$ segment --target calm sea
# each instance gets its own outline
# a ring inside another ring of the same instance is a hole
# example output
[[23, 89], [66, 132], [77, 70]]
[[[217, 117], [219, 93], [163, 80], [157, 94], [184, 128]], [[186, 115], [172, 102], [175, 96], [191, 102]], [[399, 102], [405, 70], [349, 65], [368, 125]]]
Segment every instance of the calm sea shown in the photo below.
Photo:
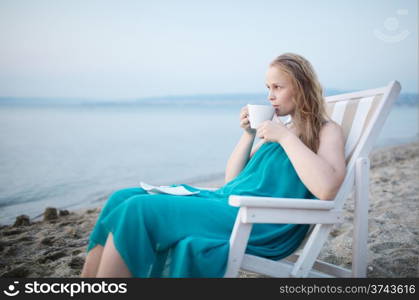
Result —
[[[48, 205], [62, 209], [75, 209], [99, 206], [112, 191], [122, 188], [138, 186], [140, 181], [155, 184], [191, 183], [222, 176], [229, 156], [241, 136], [242, 130], [238, 124], [239, 112], [242, 105], [218, 105], [208, 106], [196, 104], [176, 105], [162, 103], [158, 105], [14, 105], [0, 105], [0, 224], [11, 224], [17, 215], [26, 214], [33, 218], [41, 214]], [[394, 106], [375, 147], [381, 147], [400, 144], [418, 139], [418, 113], [417, 106]]]

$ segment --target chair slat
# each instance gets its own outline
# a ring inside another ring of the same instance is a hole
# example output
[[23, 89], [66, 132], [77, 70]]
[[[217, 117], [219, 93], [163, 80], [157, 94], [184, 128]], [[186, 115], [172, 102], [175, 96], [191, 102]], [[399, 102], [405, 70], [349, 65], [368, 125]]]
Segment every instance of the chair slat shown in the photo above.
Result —
[[351, 129], [346, 141], [345, 148], [345, 157], [346, 159], [355, 147], [361, 135], [364, 123], [371, 107], [374, 96], [370, 96], [372, 97], [363, 98], [358, 102], [357, 109], [356, 113], [352, 122]]
[[331, 117], [334, 121], [340, 125], [342, 125], [343, 118], [346, 108], [348, 101], [341, 101], [330, 105], [333, 105], [333, 110], [331, 116]]
[[339, 99], [333, 96], [334, 101], [332, 102], [326, 97], [327, 107], [327, 111], [332, 120], [341, 125], [343, 131], [345, 142], [345, 156], [347, 165], [358, 143], [368, 124], [375, 112], [382, 99], [383, 94], [379, 94], [371, 95], [355, 98]]

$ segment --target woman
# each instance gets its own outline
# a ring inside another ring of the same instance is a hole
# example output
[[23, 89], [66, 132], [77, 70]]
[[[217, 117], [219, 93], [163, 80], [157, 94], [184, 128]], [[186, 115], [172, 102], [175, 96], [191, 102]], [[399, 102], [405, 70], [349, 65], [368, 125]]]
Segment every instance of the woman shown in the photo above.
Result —
[[[269, 66], [266, 76], [270, 102], [275, 108], [277, 116], [291, 115], [292, 120], [288, 125], [278, 121], [265, 121], [256, 130], [250, 128], [247, 107], [242, 107], [240, 115], [240, 124], [244, 132], [228, 161], [224, 186], [214, 192], [182, 184], [188, 190], [201, 192], [192, 196], [150, 195], [140, 188], [132, 188], [120, 190], [111, 195], [102, 211], [90, 237], [86, 260], [81, 277], [224, 277], [228, 256], [229, 240], [238, 209], [228, 204], [228, 196], [232, 194], [242, 194], [274, 197], [331, 199], [335, 196], [345, 176], [344, 139], [340, 126], [328, 118], [320, 84], [310, 63], [300, 55], [285, 53], [274, 60]], [[293, 253], [301, 243], [309, 227], [307, 224], [254, 224], [245, 252], [273, 259], [281, 259]], [[251, 149], [256, 136], [262, 140]]]

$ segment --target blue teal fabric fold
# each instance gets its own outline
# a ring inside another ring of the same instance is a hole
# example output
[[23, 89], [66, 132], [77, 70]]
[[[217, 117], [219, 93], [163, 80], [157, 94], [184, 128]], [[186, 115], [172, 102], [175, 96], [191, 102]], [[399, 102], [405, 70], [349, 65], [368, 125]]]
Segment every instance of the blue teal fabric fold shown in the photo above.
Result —
[[[200, 193], [189, 196], [179, 196], [160, 194], [149, 194], [141, 188], [134, 187], [115, 191], [106, 202], [92, 231], [87, 249], [88, 252], [97, 245], [105, 245], [108, 234], [112, 232], [116, 248], [134, 277], [223, 277], [226, 269], [229, 247], [229, 240], [239, 208], [228, 205], [228, 196], [233, 195], [246, 195], [293, 198], [316, 199], [300, 180], [293, 166], [281, 145], [273, 142], [265, 142], [253, 156], [237, 177], [215, 191], [201, 189], [185, 184], [180, 185], [191, 191], [200, 191]], [[308, 224], [255, 224], [252, 229], [246, 253], [277, 260], [292, 254], [302, 242], [309, 228]]]

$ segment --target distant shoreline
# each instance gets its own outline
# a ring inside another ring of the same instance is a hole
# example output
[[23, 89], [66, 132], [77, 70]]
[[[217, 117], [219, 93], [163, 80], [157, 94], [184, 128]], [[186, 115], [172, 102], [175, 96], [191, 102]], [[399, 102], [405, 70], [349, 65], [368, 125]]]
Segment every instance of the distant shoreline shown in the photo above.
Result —
[[[118, 98], [111, 98], [107, 99], [103, 98], [64, 97], [26, 97], [0, 96], [0, 105], [30, 105], [88, 105], [86, 106], [95, 105], [102, 106], [113, 105], [140, 105], [179, 104], [198, 104], [202, 103], [209, 104], [232, 104], [243, 105], [250, 101], [263, 102], [266, 98], [266, 93], [215, 93], [213, 94], [195, 94], [173, 95], [142, 97]], [[402, 92], [395, 102], [395, 105], [405, 105], [414, 106], [419, 104], [419, 94], [412, 92]], [[358, 91], [359, 90], [352, 90], [348, 91], [325, 88], [325, 97]]]

